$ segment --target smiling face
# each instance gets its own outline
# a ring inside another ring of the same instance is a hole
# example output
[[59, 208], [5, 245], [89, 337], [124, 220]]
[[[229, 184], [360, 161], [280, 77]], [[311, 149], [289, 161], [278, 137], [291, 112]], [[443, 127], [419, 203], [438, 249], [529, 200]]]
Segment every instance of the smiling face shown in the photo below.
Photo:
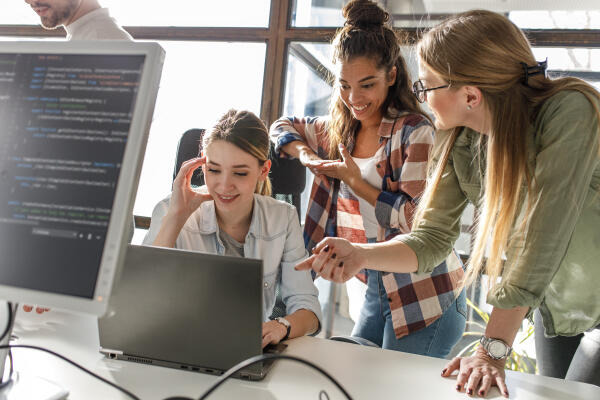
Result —
[[258, 159], [233, 144], [223, 140], [215, 140], [209, 144], [205, 150], [207, 160], [203, 168], [207, 188], [214, 200], [217, 211], [231, 213], [240, 218], [250, 213], [252, 209], [255, 189], [259, 181], [264, 181], [268, 176], [271, 161], [267, 160], [263, 165], [260, 165]]
[[68, 24], [79, 7], [82, 0], [24, 0], [40, 17], [42, 26], [47, 29], [53, 29], [59, 26]]
[[340, 90], [340, 96], [344, 104], [351, 112], [353, 117], [360, 121], [364, 125], [379, 125], [383, 114], [382, 106], [386, 99], [390, 87], [394, 84], [396, 77], [395, 67], [389, 74], [382, 68], [377, 67], [375, 60], [365, 57], [356, 57], [347, 61], [339, 62], [338, 79]]

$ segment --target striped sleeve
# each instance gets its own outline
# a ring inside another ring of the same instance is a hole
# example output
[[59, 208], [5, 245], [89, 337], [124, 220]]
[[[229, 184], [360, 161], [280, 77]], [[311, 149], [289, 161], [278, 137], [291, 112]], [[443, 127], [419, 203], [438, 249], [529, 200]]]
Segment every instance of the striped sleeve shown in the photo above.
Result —
[[[386, 188], [379, 194], [375, 207], [375, 212], [379, 225], [385, 228], [398, 230], [402, 233], [410, 232], [417, 203], [425, 188], [429, 154], [433, 144], [433, 128], [427, 119], [418, 115], [410, 115], [405, 119], [400, 134], [393, 135], [390, 153], [391, 174], [386, 179]], [[393, 177], [399, 177], [395, 181]]]
[[273, 123], [270, 128], [270, 137], [275, 146], [275, 151], [281, 158], [290, 157], [280, 149], [282, 146], [297, 140], [304, 142], [317, 154], [318, 148], [326, 135], [326, 131], [327, 121], [326, 117], [305, 117], [301, 118], [293, 117], [282, 117]]

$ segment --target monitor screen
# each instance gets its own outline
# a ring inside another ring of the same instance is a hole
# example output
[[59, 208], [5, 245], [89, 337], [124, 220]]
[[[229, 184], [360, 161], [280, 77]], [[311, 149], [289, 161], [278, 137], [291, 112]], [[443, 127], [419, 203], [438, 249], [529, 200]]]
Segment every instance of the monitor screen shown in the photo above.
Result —
[[[28, 44], [28, 51], [10, 52], [10, 46], [0, 43], [0, 255], [0, 284], [14, 293], [22, 293], [17, 298], [46, 301], [45, 306], [59, 299], [55, 306], [78, 309], [77, 304], [106, 303], [126, 236], [126, 231], [132, 220], [131, 211], [157, 89], [162, 59], [156, 60], [158, 45], [110, 42], [80, 44], [75, 48], [64, 43], [48, 43]], [[74, 303], [65, 299], [81, 299]]]

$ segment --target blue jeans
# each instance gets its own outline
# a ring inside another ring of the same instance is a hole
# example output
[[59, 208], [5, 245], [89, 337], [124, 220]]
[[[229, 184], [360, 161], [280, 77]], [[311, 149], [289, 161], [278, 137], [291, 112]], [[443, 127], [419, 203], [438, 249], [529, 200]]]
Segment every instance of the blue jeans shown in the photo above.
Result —
[[459, 296], [449, 308], [434, 322], [429, 326], [401, 338], [397, 340], [393, 328], [390, 307], [382, 280], [382, 272], [367, 269], [368, 283], [366, 295], [359, 319], [353, 330], [352, 334], [378, 344], [381, 348], [434, 357], [444, 358], [449, 354], [452, 348], [460, 339], [465, 329], [467, 312], [465, 291], [463, 290]]

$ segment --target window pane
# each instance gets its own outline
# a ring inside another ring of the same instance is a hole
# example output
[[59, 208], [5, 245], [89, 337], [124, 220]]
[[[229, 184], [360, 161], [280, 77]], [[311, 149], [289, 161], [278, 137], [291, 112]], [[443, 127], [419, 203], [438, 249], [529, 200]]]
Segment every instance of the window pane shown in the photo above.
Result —
[[[270, 11], [270, 0], [222, 0], [218, 1], [180, 0], [100, 0], [101, 5], [109, 8], [112, 16], [116, 18], [119, 23], [126, 26], [183, 26], [238, 27], [267, 27]], [[4, 0], [2, 6], [2, 13], [0, 13], [0, 24], [39, 24], [39, 18], [25, 1]]]
[[[486, 9], [502, 13], [509, 13], [511, 19], [522, 28], [564, 28], [581, 29], [585, 28], [596, 29], [600, 28], [600, 2], [596, 0], [583, 0], [568, 3], [561, 0], [532, 1], [528, 0], [477, 0], [456, 2], [445, 0], [422, 0], [418, 1], [393, 0], [384, 2], [388, 11], [392, 16], [394, 27], [427, 27], [435, 25], [448, 14], [453, 14], [476, 8]], [[339, 27], [345, 22], [340, 11], [349, 0], [294, 0], [291, 26], [302, 27]], [[572, 11], [559, 11], [568, 9]]]
[[148, 25], [153, 26], [192, 26], [215, 27], [267, 27], [270, 11], [270, 0], [228, 0], [210, 1], [188, 0], [102, 0], [102, 4], [110, 9], [113, 16], [122, 24], [128, 26]]
[[40, 19], [28, 4], [23, 1], [16, 1], [11, 0], [7, 1], [3, 1], [2, 7], [2, 11], [0, 14], [0, 24], [31, 25], [39, 24]]
[[552, 77], [565, 76], [574, 76], [585, 80], [600, 90], [600, 49], [582, 48], [553, 48], [541, 47], [532, 49], [537, 60], [543, 60], [548, 58], [548, 68]]
[[328, 106], [332, 88], [326, 81], [325, 77], [332, 68], [331, 58], [333, 50], [331, 44], [291, 42], [290, 47], [290, 53], [288, 57], [288, 68], [286, 76], [286, 86], [284, 108], [284, 115], [307, 116], [327, 115], [328, 111]]
[[170, 193], [177, 146], [180, 137], [187, 130], [193, 128], [210, 128], [216, 120], [230, 108], [247, 109], [259, 115], [260, 111], [266, 45], [259, 43], [170, 42], [160, 43], [166, 49], [166, 58], [143, 167], [134, 210], [135, 215], [150, 216], [154, 205]]
[[[332, 46], [328, 44], [291, 42], [286, 77], [284, 108], [283, 115], [288, 116], [319, 116], [328, 114], [328, 107], [332, 89], [327, 82], [327, 70], [331, 71]], [[308, 171], [305, 189], [301, 196], [301, 222], [305, 219], [306, 210], [313, 179], [313, 175]]]
[[350, 0], [294, 0], [292, 11], [291, 25], [297, 27], [338, 27], [343, 25], [344, 21], [341, 11], [342, 7]]
[[585, 11], [581, 10], [577, 11], [518, 11], [510, 12], [509, 17], [516, 25], [523, 29], [600, 29], [600, 1], [595, 6], [596, 11]]

